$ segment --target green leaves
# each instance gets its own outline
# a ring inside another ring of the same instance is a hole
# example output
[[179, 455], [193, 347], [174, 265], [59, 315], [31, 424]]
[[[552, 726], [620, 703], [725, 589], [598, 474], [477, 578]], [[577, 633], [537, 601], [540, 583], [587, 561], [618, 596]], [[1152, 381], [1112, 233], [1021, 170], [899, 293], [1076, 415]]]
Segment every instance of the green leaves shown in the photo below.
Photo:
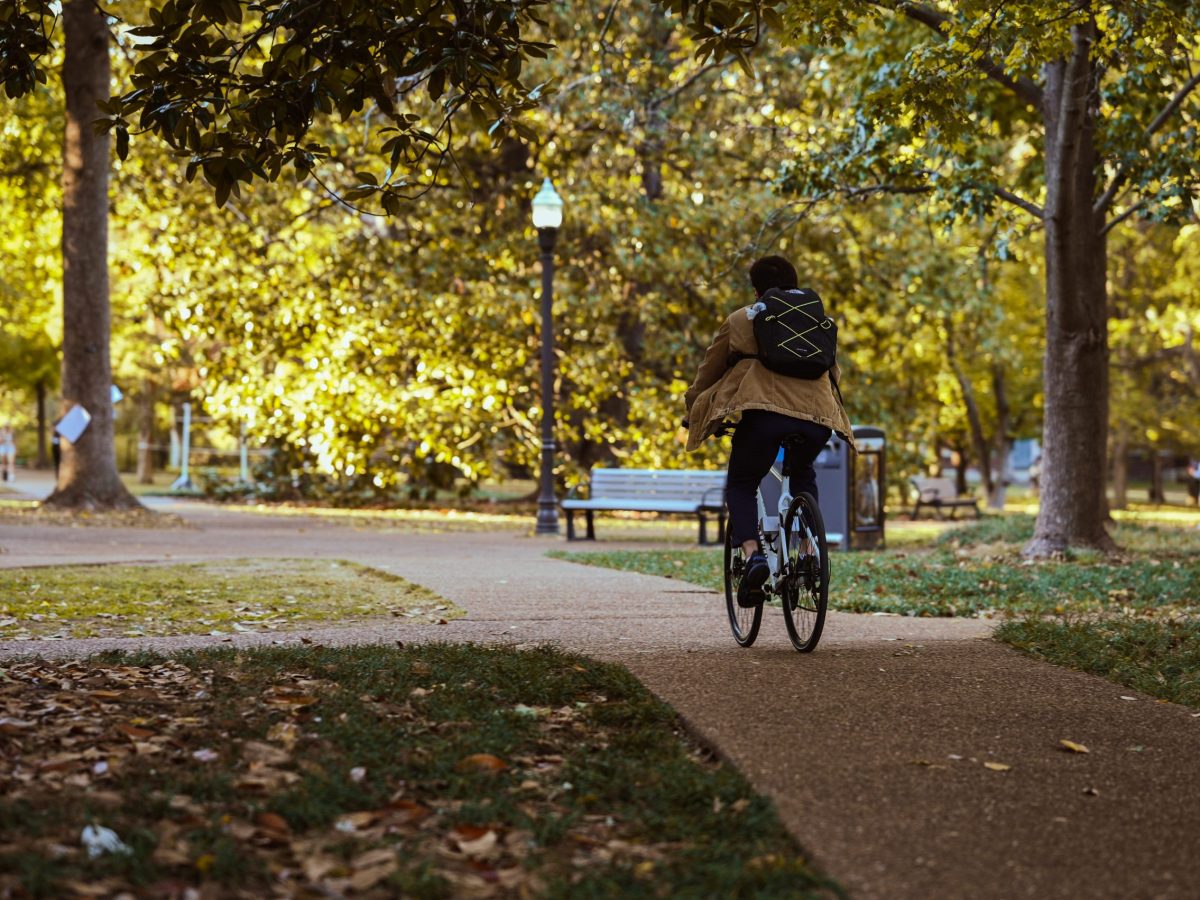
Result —
[[8, 1], [0, 4], [0, 80], [3, 84], [5, 96], [11, 100], [21, 97], [47, 81], [43, 60], [53, 49], [50, 37], [58, 12], [58, 4], [49, 0], [23, 0], [19, 3]]
[[[476, 128], [499, 135], [512, 127], [518, 115], [535, 103], [520, 77], [524, 58], [544, 58], [553, 46], [523, 36], [544, 0], [525, 0], [518, 4], [479, 2], [464, 6], [445, 0], [423, 4], [420, 10], [359, 0], [299, 7], [286, 1], [211, 0], [190, 4], [169, 1], [150, 8], [148, 21], [132, 31], [142, 40], [130, 48], [139, 55], [131, 88], [120, 95], [111, 114], [111, 124], [151, 131], [176, 151], [203, 158], [218, 206], [238, 193], [238, 183], [276, 179], [288, 164], [306, 172], [332, 159], [330, 148], [315, 146], [307, 139], [320, 120], [346, 120], [370, 109], [377, 135], [386, 127], [393, 133], [381, 150], [394, 170], [419, 179], [429, 160], [452, 152], [451, 135], [469, 136], [470, 130], [450, 128], [465, 111]], [[367, 198], [362, 180], [348, 189], [359, 199]], [[396, 210], [401, 195], [394, 194], [387, 204], [385, 210]], [[423, 100], [443, 100], [438, 115]], [[129, 140], [118, 135], [119, 148]]]

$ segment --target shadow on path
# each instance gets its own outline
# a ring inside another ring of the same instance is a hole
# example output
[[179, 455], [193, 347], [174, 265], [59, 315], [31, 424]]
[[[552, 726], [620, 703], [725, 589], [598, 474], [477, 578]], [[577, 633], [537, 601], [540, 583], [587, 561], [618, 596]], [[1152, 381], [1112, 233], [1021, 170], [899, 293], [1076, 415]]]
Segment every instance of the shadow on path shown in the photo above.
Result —
[[[239, 646], [310, 639], [330, 644], [429, 640], [556, 644], [624, 663], [776, 802], [787, 825], [818, 862], [857, 897], [1191, 897], [1200, 881], [1200, 855], [1193, 852], [1200, 829], [1200, 784], [1191, 772], [1200, 744], [1200, 720], [1181, 707], [1156, 702], [1100, 679], [1038, 663], [987, 640], [988, 622], [833, 614], [819, 652], [802, 656], [790, 650], [779, 613], [769, 611], [757, 646], [743, 651], [729, 637], [722, 597], [675, 581], [551, 560], [543, 554], [562, 543], [519, 534], [444, 533], [365, 528], [314, 519], [238, 514], [196, 504], [170, 503], [197, 528], [173, 530], [0, 526], [0, 567], [122, 561], [154, 562], [246, 557], [341, 558], [372, 565], [431, 588], [468, 611], [468, 618], [444, 625], [370, 624], [279, 633], [0, 644], [0, 655], [77, 655], [109, 647], [170, 649], [227, 643]], [[1087, 755], [1060, 751], [1061, 738], [1089, 746]], [[988, 769], [985, 761], [1009, 766], [1004, 772]]]

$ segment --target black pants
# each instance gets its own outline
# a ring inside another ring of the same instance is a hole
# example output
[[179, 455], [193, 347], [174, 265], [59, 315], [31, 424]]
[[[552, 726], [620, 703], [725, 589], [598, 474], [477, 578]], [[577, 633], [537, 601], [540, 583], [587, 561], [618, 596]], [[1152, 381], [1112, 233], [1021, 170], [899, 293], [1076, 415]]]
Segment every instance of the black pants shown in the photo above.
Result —
[[729, 525], [734, 546], [758, 537], [757, 524], [758, 517], [756, 493], [760, 483], [768, 473], [784, 440], [794, 435], [804, 436], [804, 445], [793, 458], [792, 490], [794, 495], [805, 491], [817, 497], [816, 477], [813, 462], [831, 438], [831, 428], [766, 410], [746, 410], [734, 432], [728, 470], [726, 498], [729, 511]]

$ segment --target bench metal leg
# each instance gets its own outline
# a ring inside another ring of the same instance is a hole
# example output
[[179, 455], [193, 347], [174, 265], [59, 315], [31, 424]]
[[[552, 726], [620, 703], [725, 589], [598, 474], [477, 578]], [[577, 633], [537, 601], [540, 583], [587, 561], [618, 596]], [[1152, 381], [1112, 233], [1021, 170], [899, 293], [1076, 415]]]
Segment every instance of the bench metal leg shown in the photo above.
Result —
[[572, 541], [576, 540], [576, 536], [574, 526], [574, 509], [567, 509], [566, 511], [567, 527], [567, 540]]
[[594, 541], [595, 539], [594, 522], [594, 513], [591, 509], [585, 511], [586, 513], [586, 539]]
[[702, 546], [708, 546], [707, 533], [707, 521], [706, 516], [702, 513], [698, 513], [699, 527], [699, 544]]

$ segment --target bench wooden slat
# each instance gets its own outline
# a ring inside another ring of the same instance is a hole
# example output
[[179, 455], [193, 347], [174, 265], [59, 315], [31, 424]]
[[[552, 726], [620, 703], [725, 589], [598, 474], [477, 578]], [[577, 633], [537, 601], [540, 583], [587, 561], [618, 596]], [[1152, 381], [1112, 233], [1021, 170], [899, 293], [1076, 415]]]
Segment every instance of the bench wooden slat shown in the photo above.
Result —
[[700, 505], [693, 501], [673, 501], [657, 499], [638, 500], [634, 499], [598, 499], [596, 500], [564, 500], [561, 504], [564, 509], [615, 511], [623, 510], [630, 511], [676, 513], [699, 513]]

